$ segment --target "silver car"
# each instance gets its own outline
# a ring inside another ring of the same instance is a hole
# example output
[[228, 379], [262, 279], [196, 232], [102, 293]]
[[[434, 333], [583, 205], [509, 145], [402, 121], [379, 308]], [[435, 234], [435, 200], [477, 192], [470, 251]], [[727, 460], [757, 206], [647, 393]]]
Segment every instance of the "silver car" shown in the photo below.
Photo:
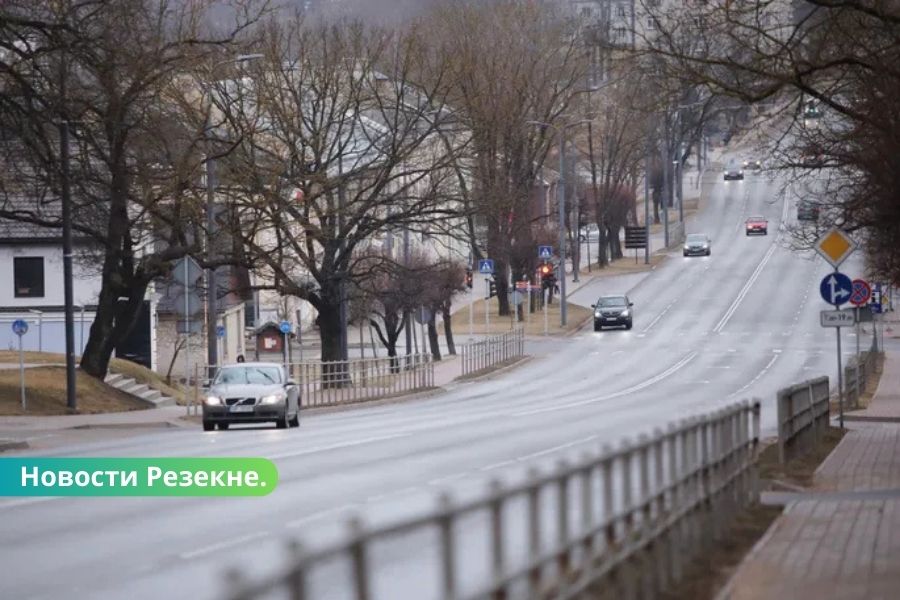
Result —
[[288, 378], [283, 366], [276, 363], [240, 363], [220, 368], [211, 382], [203, 403], [203, 431], [211, 431], [217, 426], [223, 431], [232, 423], [247, 423], [274, 422], [278, 428], [295, 427], [299, 425], [300, 392], [298, 386]]

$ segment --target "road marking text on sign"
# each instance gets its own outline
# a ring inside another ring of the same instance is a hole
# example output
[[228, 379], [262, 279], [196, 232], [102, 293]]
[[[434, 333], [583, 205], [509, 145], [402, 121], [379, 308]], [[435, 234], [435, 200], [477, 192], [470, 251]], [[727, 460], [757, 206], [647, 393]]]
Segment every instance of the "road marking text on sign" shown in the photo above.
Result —
[[827, 275], [823, 278], [820, 284], [820, 294], [826, 303], [838, 306], [849, 301], [852, 291], [852, 283], [849, 277], [840, 272], [835, 272]]
[[820, 322], [822, 327], [847, 327], [855, 325], [855, 318], [853, 312], [849, 310], [834, 310], [830, 311], [820, 311]]
[[856, 249], [857, 245], [855, 241], [842, 231], [836, 228], [833, 228], [816, 241], [815, 247], [817, 252], [827, 260], [830, 264], [836, 268]]
[[865, 280], [859, 279], [852, 280], [852, 290], [849, 302], [858, 307], [867, 303], [871, 296], [871, 288]]

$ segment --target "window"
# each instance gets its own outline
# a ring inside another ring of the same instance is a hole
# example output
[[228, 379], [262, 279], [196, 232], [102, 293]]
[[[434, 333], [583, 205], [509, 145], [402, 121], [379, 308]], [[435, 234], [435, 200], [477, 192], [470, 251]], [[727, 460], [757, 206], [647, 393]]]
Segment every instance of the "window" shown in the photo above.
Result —
[[619, 4], [617, 8], [617, 12], [619, 17], [626, 17], [627, 15], [626, 9], [625, 5]]
[[652, 30], [657, 29], [658, 25], [658, 20], [654, 17], [648, 17], [647, 20], [647, 29]]
[[591, 17], [592, 15], [592, 11], [591, 7], [587, 6], [583, 7], [581, 7], [581, 16], [584, 17]]
[[626, 39], [628, 31], [626, 27], [616, 27], [614, 30], [614, 39], [621, 41]]
[[44, 297], [44, 261], [43, 257], [16, 257], [14, 260], [14, 293], [15, 297], [30, 298], [40, 298]]

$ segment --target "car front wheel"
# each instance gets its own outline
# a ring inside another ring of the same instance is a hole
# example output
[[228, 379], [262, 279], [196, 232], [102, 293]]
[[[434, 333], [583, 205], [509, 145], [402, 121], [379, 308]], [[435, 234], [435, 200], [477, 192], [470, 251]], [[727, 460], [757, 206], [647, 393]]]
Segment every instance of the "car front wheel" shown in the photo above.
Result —
[[632, 321], [628, 321], [625, 325], [625, 329], [628, 330], [632, 329]]
[[293, 417], [289, 420], [289, 426], [292, 427], [299, 427], [299, 408], [295, 413]]
[[602, 328], [600, 324], [596, 322], [594, 324], [594, 330], [595, 332], [599, 332], [601, 329]]
[[203, 421], [203, 430], [207, 432], [212, 431], [215, 429], [215, 423], [208, 421]]

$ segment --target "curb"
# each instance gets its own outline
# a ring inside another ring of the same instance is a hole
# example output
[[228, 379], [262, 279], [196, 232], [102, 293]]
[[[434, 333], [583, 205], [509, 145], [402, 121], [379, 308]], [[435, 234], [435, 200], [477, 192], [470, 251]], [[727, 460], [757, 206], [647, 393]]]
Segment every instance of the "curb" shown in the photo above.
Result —
[[29, 445], [27, 441], [12, 440], [0, 439], [0, 452], [5, 452], [7, 451], [29, 449]]

